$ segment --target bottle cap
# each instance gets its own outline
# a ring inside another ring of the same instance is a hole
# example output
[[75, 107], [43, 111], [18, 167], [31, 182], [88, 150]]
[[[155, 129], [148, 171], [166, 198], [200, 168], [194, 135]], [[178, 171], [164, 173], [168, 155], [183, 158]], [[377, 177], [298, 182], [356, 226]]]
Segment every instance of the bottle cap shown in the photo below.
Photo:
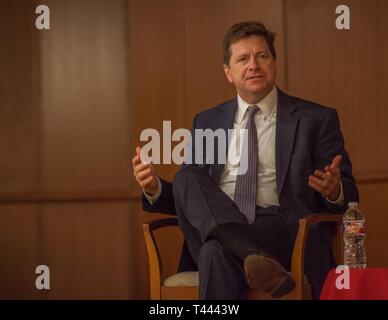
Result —
[[349, 208], [358, 208], [359, 205], [358, 202], [349, 202], [348, 205]]

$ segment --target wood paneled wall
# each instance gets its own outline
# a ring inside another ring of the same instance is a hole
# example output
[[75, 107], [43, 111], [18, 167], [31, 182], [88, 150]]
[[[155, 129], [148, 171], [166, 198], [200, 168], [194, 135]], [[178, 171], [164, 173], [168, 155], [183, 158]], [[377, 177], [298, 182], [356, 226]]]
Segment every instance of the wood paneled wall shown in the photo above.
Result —
[[[39, 82], [36, 72], [39, 68], [39, 44], [36, 32], [30, 27], [34, 22], [34, 18], [31, 13], [35, 11], [32, 2], [22, 6], [16, 2], [0, 2], [0, 9], [1, 14], [0, 25], [0, 132], [0, 192], [23, 192], [32, 191], [38, 189], [39, 171], [39, 109], [38, 102]], [[22, 297], [36, 298], [38, 293], [34, 286], [35, 268], [38, 264], [38, 207], [33, 204], [18, 205], [14, 204], [0, 204], [0, 298], [13, 298]]]
[[[276, 45], [278, 56], [278, 85], [290, 93], [337, 108], [361, 193], [361, 206], [367, 218], [368, 262], [370, 266], [388, 266], [386, 219], [388, 182], [386, 137], [387, 99], [383, 91], [388, 84], [387, 37], [388, 6], [386, 0], [350, 0], [346, 2], [351, 11], [351, 30], [339, 31], [334, 26], [336, 1], [302, 0], [113, 0], [56, 0], [44, 1], [51, 9], [51, 31], [37, 31], [34, 26], [36, 0], [1, 2], [0, 7], [0, 30], [2, 38], [0, 45], [0, 240], [0, 298], [27, 298], [124, 299], [148, 297], [148, 268], [141, 224], [160, 215], [142, 213], [139, 200], [139, 191], [131, 174], [130, 161], [142, 130], [148, 128], [162, 129], [162, 120], [172, 121], [172, 129], [190, 128], [194, 114], [235, 96], [234, 89], [226, 80], [222, 70], [221, 42], [224, 32], [233, 22], [250, 19], [261, 20], [278, 34]], [[166, 276], [176, 271], [181, 238], [179, 231], [160, 233]], [[46, 263], [51, 269], [51, 290], [42, 292], [35, 289], [35, 266]], [[178, 167], [174, 165], [159, 165], [157, 169], [161, 177], [171, 180]]]
[[[0, 19], [2, 31], [6, 28], [1, 44], [1, 121], [0, 235], [0, 298], [83, 299], [125, 299], [137, 297], [136, 250], [133, 227], [134, 223], [133, 207], [138, 198], [130, 188], [130, 146], [129, 55], [128, 2], [123, 0], [107, 1], [103, 0], [77, 1], [52, 0], [42, 2], [50, 7], [51, 30], [37, 31], [35, 27], [35, 1], [2, 2], [0, 12], [7, 20]], [[51, 290], [39, 291], [35, 288], [35, 269], [40, 263], [50, 267]]]

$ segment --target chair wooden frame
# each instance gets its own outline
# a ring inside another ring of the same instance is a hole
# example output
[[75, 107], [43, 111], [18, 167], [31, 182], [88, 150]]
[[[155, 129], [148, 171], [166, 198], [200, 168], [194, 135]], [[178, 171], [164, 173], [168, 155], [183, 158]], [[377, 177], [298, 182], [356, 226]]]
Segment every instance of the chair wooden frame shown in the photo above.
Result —
[[[333, 223], [331, 242], [334, 256], [338, 264], [343, 262], [342, 214], [331, 214], [321, 213], [319, 214], [311, 214], [299, 220], [299, 227], [292, 254], [291, 271], [294, 276], [296, 283], [294, 290], [281, 299], [289, 299], [293, 300], [306, 299], [311, 299], [311, 286], [306, 280], [304, 274], [304, 265], [305, 245], [309, 229], [312, 225], [322, 223]], [[154, 231], [165, 227], [174, 226], [178, 226], [177, 218], [165, 218], [152, 221], [152, 222], [143, 224], [143, 228], [149, 261], [150, 277], [150, 297], [152, 300], [187, 299], [198, 299], [198, 287], [194, 286], [188, 287], [169, 287], [163, 286], [163, 278], [162, 262], [159, 249], [154, 235]], [[262, 299], [264, 296], [259, 293], [249, 292], [246, 299]]]

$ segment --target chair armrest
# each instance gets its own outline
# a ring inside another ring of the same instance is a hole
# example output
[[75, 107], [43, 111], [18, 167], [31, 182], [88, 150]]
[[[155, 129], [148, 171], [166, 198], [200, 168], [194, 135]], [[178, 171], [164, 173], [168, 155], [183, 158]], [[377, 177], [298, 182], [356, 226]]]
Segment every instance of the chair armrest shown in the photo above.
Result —
[[168, 218], [164, 219], [159, 219], [143, 224], [143, 229], [146, 245], [148, 255], [150, 274], [150, 284], [151, 298], [152, 300], [161, 298], [161, 292], [160, 292], [162, 272], [162, 266], [160, 254], [158, 246], [154, 236], [153, 231], [166, 227], [173, 226], [177, 226], [178, 224], [177, 218]]
[[148, 223], [144, 223], [143, 226], [143, 230], [146, 231], [146, 229], [150, 231], [151, 232], [157, 229], [170, 226], [176, 226], [178, 225], [178, 221], [177, 218], [163, 218], [161, 219], [157, 219], [152, 221]]
[[[299, 286], [303, 283], [304, 271], [304, 260], [306, 240], [307, 238], [310, 226], [321, 223], [331, 223], [335, 224], [336, 228], [336, 232], [332, 236], [332, 245], [334, 245], [337, 261], [343, 261], [343, 256], [341, 239], [342, 229], [342, 222], [343, 214], [317, 213], [319, 214], [312, 214], [308, 215], [303, 218], [299, 219], [299, 228], [296, 240], [294, 246], [292, 256], [291, 267], [291, 271], [295, 278], [297, 286]], [[300, 287], [299, 290], [303, 290]]]

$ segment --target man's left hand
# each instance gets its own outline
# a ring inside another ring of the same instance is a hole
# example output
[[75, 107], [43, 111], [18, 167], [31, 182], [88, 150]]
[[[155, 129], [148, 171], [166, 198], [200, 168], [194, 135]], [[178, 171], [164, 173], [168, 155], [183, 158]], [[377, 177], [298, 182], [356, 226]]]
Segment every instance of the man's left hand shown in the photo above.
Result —
[[319, 170], [315, 170], [313, 175], [310, 175], [308, 184], [312, 188], [323, 195], [325, 197], [332, 201], [336, 201], [340, 194], [340, 184], [341, 176], [339, 167], [342, 160], [342, 156], [340, 155], [335, 156], [330, 165], [325, 167], [324, 171]]

